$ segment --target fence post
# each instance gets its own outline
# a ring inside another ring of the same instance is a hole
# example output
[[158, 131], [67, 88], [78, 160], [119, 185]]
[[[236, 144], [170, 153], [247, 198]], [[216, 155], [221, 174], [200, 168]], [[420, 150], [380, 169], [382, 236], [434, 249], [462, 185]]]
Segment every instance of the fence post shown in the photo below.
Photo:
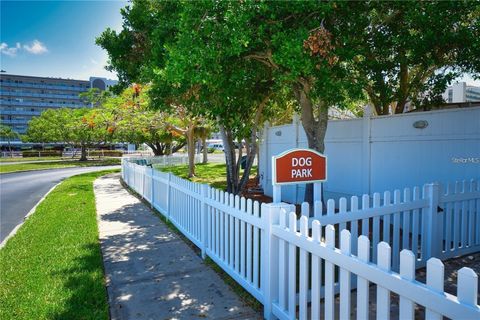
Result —
[[207, 223], [208, 219], [208, 210], [206, 202], [206, 200], [208, 196], [208, 191], [209, 185], [207, 184], [202, 184], [201, 187], [201, 226], [200, 230], [201, 234], [201, 240], [202, 244], [201, 253], [202, 259], [206, 259], [206, 251], [208, 243], [207, 244], [208, 236], [207, 238], [208, 232], [208, 227], [209, 227]]
[[143, 169], [141, 170], [142, 176], [142, 190], [141, 194], [143, 199], [145, 199], [145, 187], [146, 175], [146, 171], [144, 167], [140, 167]]
[[440, 258], [441, 246], [441, 240], [439, 226], [439, 218], [437, 209], [439, 204], [440, 189], [438, 183], [426, 184], [426, 194], [428, 198], [428, 206], [426, 209], [426, 229], [427, 233], [426, 250], [426, 254], [425, 261], [432, 257]]
[[170, 204], [171, 184], [171, 175], [172, 175], [169, 171], [168, 175], [167, 184], [167, 189], [166, 200], [167, 204], [166, 207], [166, 220], [169, 221], [170, 213]]
[[132, 189], [137, 192], [136, 188], [135, 190], [136, 186], [136, 181], [137, 179], [136, 175], [137, 177], [136, 172], [136, 167], [133, 167], [133, 185]]
[[154, 172], [153, 165], [150, 169], [151, 175], [151, 201], [150, 205], [151, 203], [151, 208], [154, 208]]
[[279, 224], [279, 220], [282, 209], [284, 209], [288, 212], [292, 211], [292, 206], [284, 203], [272, 203], [262, 205], [261, 217], [264, 222], [263, 224], [264, 228], [262, 231], [261, 246], [261, 286], [264, 296], [264, 319], [275, 319], [272, 310], [272, 305], [274, 301], [278, 300], [278, 276], [279, 248], [278, 239], [272, 235], [272, 226]]

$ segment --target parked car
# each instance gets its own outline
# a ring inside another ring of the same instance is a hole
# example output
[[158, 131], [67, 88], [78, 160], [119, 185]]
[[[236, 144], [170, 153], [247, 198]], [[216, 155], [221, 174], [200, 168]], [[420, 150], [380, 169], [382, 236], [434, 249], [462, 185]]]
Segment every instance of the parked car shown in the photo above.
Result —
[[222, 152], [224, 151], [224, 147], [223, 144], [219, 143], [212, 143], [207, 146], [208, 150], [208, 152], [212, 153], [213, 152], [216, 150], [222, 151]]

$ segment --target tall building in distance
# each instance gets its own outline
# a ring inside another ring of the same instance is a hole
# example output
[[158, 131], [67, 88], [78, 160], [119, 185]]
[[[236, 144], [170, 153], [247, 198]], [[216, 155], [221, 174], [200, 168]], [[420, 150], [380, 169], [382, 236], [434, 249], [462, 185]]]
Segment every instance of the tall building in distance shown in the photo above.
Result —
[[480, 102], [480, 87], [467, 85], [465, 82], [459, 82], [448, 87], [442, 96], [444, 100], [448, 103], [453, 103], [474, 102]]
[[[117, 81], [104, 78], [92, 77], [88, 80], [80, 80], [56, 78], [16, 75], [0, 73], [0, 123], [12, 127], [13, 130], [20, 134], [24, 134], [32, 117], [38, 116], [46, 109], [91, 107], [90, 105], [80, 99], [79, 94], [93, 88], [97, 88], [101, 90], [108, 90], [111, 86], [115, 85]], [[5, 144], [5, 141], [0, 141], [0, 144]], [[20, 141], [15, 141], [15, 143], [20, 143]]]

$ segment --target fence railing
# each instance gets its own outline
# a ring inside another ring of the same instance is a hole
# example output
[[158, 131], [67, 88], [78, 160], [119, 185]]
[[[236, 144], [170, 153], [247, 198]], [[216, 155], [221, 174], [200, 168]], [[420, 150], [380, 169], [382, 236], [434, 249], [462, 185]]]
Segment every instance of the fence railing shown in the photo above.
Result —
[[[480, 213], [478, 184], [472, 183], [456, 192], [441, 192], [437, 184], [429, 185], [421, 197], [418, 188], [413, 190], [412, 198], [404, 191], [404, 198], [400, 199], [399, 191], [394, 191], [394, 202], [390, 202], [388, 193], [373, 196], [373, 208], [366, 197], [362, 197], [362, 210], [358, 206], [358, 199], [352, 198], [347, 209], [346, 199], [340, 200], [338, 213], [331, 201], [327, 202], [326, 215], [317, 208], [317, 219], [304, 216], [298, 221], [293, 206], [285, 204], [263, 204], [218, 190], [205, 185], [191, 182], [152, 168], [135, 164], [123, 159], [122, 176], [126, 183], [146, 199], [202, 251], [202, 257], [209, 257], [259, 301], [264, 305], [265, 318], [295, 319], [350, 318], [366, 319], [376, 313], [378, 319], [389, 319], [390, 315], [403, 319], [448, 317], [453, 318], [480, 318], [480, 307], [477, 303], [478, 277], [473, 270], [464, 267], [458, 271], [457, 295], [443, 292], [444, 278], [442, 261], [430, 256], [439, 253], [438, 259], [479, 250], [477, 227]], [[428, 267], [426, 284], [415, 280], [415, 269], [421, 261]], [[425, 236], [430, 224], [439, 224], [439, 220], [444, 222], [438, 229], [444, 231], [434, 236]], [[440, 241], [442, 250], [426, 249], [434, 241]], [[454, 236], [456, 231], [466, 229], [467, 233]], [[408, 250], [404, 243], [416, 247], [416, 251]], [[399, 307], [397, 313], [390, 306], [397, 303]], [[356, 217], [346, 221], [347, 213]], [[448, 229], [448, 221], [453, 221], [453, 227]], [[476, 226], [463, 226], [464, 221]], [[306, 215], [307, 209], [304, 204], [303, 211]], [[394, 268], [398, 260], [398, 271]]]
[[[130, 157], [129, 160], [133, 162], [138, 161], [142, 161], [148, 164], [155, 165], [153, 166], [160, 167], [176, 165], [184, 165], [188, 164], [188, 155], [178, 154], [180, 155], [160, 156], [154, 156]], [[195, 163], [199, 163], [203, 160], [202, 155], [198, 154], [195, 154], [194, 161]]]

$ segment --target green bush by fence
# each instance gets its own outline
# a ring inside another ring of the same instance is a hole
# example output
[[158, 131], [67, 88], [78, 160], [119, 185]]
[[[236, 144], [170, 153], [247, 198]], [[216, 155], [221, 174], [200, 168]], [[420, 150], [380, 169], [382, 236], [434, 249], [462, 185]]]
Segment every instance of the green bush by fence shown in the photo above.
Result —
[[99, 156], [116, 157], [122, 157], [123, 153], [122, 151], [116, 150], [94, 150], [89, 152], [89, 155], [93, 157]]
[[30, 150], [26, 151], [22, 151], [22, 156], [25, 157], [45, 157], [62, 156], [62, 151], [58, 150], [49, 150], [39, 151]]

